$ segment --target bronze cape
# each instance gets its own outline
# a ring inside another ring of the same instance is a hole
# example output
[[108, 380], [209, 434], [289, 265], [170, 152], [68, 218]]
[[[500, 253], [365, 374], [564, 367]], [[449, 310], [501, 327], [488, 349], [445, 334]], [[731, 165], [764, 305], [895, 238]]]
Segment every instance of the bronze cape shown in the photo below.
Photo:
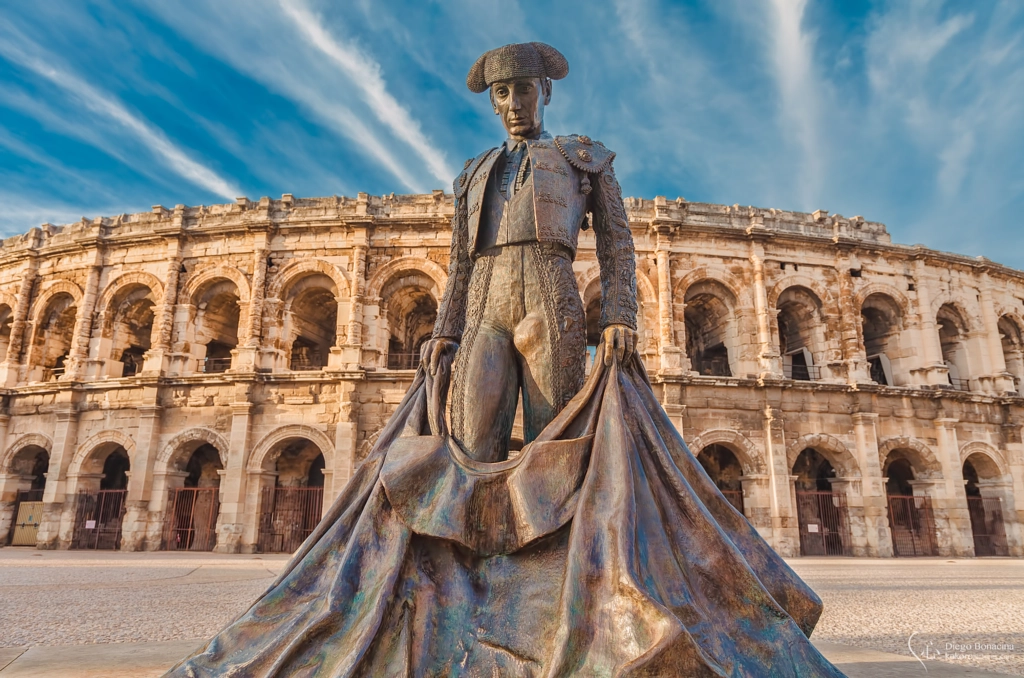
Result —
[[251, 608], [166, 676], [524, 676], [842, 676], [807, 639], [821, 612], [821, 602], [716, 489], [661, 408], [635, 355], [625, 365], [596, 363], [582, 390], [517, 458], [490, 465], [470, 460], [448, 436], [443, 415], [452, 358], [445, 357], [435, 379], [420, 371], [401, 405], [340, 497], [279, 578]]

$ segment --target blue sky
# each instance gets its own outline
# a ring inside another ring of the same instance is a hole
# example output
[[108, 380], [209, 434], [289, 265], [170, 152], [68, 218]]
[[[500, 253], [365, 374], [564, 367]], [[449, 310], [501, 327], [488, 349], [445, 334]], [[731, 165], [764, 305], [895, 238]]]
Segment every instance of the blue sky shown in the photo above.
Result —
[[569, 59], [570, 75], [558, 83], [545, 121], [553, 133], [586, 133], [612, 147], [625, 194], [811, 211], [819, 209], [886, 222], [895, 241], [975, 255], [1024, 269], [1024, 3], [1018, 1], [715, 0], [684, 2], [649, 0], [529, 1], [324, 0], [60, 1], [6, 3], [0, 10], [0, 234], [13, 235], [41, 223], [148, 210], [150, 206], [226, 202], [237, 196], [409, 193], [446, 188], [464, 160], [499, 142], [504, 135], [484, 96], [471, 94], [464, 85], [467, 69], [483, 51], [510, 42], [540, 40], [558, 47]]

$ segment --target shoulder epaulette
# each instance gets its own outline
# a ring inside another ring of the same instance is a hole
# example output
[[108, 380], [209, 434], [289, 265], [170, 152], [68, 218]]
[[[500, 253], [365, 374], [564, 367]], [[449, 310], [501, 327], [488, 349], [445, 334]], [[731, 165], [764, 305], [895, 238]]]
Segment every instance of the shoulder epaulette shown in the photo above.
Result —
[[476, 158], [467, 160], [463, 170], [455, 180], [453, 186], [453, 192], [456, 199], [461, 199], [465, 194], [471, 182], [472, 177], [483, 162], [497, 148], [491, 148], [477, 156]]
[[579, 170], [594, 174], [604, 171], [610, 164], [615, 156], [615, 154], [598, 141], [593, 140], [586, 136], [573, 134], [565, 136], [555, 136], [554, 142], [558, 149], [572, 166]]

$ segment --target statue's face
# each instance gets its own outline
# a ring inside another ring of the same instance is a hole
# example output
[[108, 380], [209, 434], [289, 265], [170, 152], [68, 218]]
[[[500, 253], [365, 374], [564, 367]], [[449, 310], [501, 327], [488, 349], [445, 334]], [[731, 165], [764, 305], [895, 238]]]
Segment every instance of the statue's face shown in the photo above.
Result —
[[507, 81], [502, 81], [492, 84], [490, 92], [495, 113], [501, 117], [503, 124], [511, 138], [516, 139], [537, 138], [543, 131], [543, 108], [550, 102], [551, 86], [549, 80], [538, 78], [518, 78]]

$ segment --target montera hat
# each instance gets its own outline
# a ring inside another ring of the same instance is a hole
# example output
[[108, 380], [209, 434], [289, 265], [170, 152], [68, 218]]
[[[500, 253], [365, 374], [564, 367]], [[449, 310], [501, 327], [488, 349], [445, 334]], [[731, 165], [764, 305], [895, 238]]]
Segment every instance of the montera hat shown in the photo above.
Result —
[[568, 63], [564, 56], [556, 49], [539, 41], [506, 45], [489, 51], [480, 56], [468, 73], [467, 80], [467, 87], [475, 93], [483, 93], [495, 82], [524, 77], [538, 77], [556, 80], [564, 78], [568, 73]]

